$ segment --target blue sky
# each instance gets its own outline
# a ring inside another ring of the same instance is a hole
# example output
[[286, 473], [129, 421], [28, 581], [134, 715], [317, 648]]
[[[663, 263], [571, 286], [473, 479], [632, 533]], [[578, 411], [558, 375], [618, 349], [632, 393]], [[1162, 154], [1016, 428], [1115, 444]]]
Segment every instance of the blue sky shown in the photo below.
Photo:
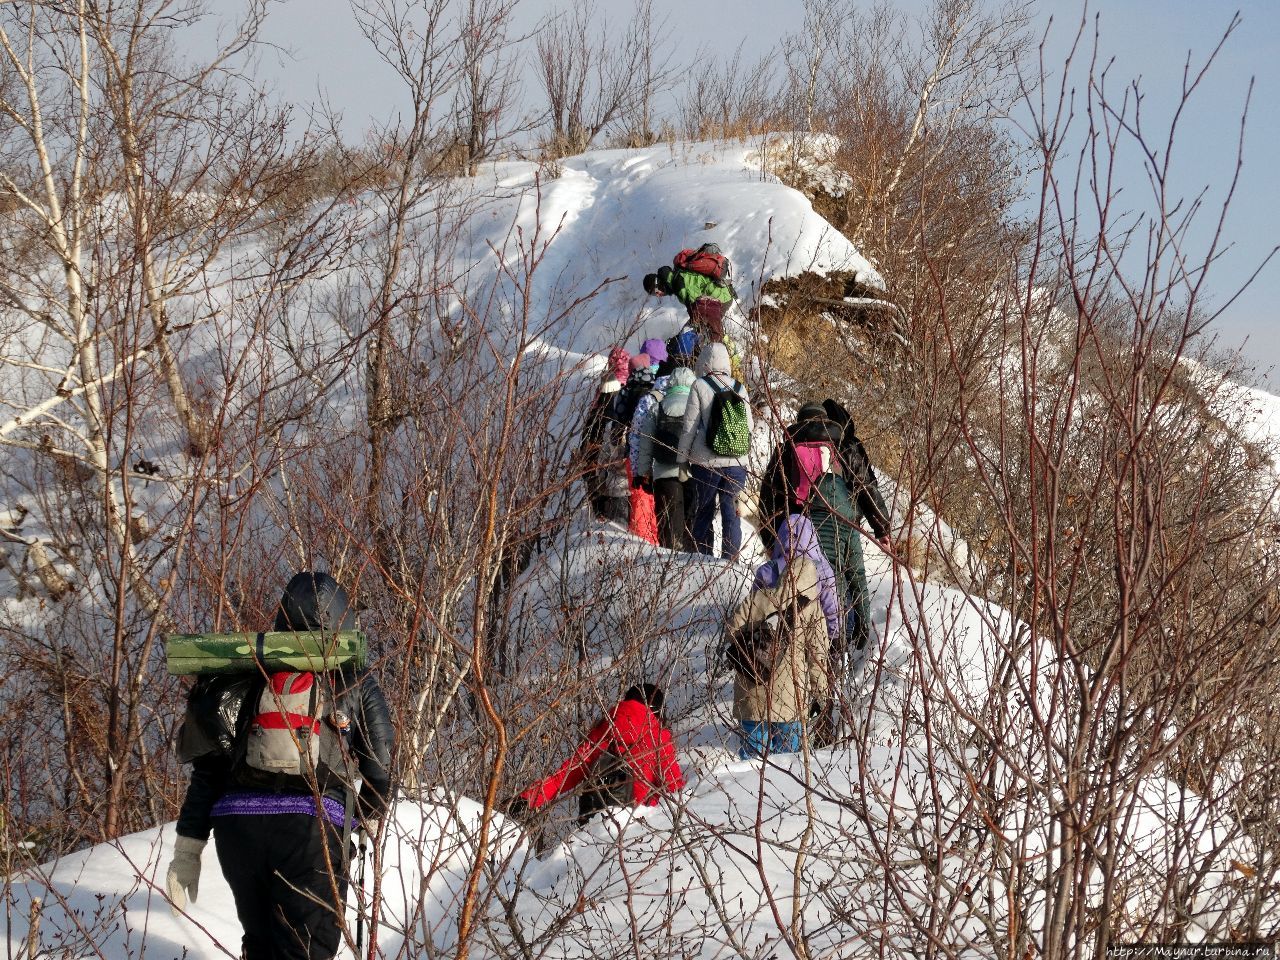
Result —
[[[1115, 90], [1132, 78], [1141, 78], [1145, 114], [1155, 131], [1167, 127], [1189, 51], [1197, 65], [1212, 50], [1237, 9], [1243, 20], [1183, 120], [1175, 154], [1176, 190], [1192, 196], [1207, 188], [1205, 228], [1233, 173], [1240, 115], [1251, 78], [1255, 84], [1246, 133], [1244, 166], [1225, 232], [1234, 244], [1216, 266], [1209, 282], [1210, 304], [1226, 302], [1280, 239], [1280, 194], [1273, 174], [1280, 156], [1280, 1], [1256, 0], [1226, 3], [1184, 0], [1103, 0], [1090, 4], [1089, 15], [1100, 17], [1103, 55], [1116, 58], [1111, 70]], [[358, 32], [347, 0], [283, 0], [270, 13], [265, 37], [284, 52], [263, 57], [260, 70], [281, 97], [303, 106], [323, 96], [343, 116], [346, 133], [356, 137], [395, 114], [398, 86]], [[800, 0], [732, 0], [728, 3], [698, 5], [682, 0], [654, 0], [655, 15], [678, 24], [675, 57], [689, 57], [701, 42], [730, 51], [743, 41], [747, 58], [762, 54], [799, 19]], [[1215, 324], [1219, 345], [1226, 350], [1240, 347], [1258, 379], [1270, 368], [1278, 368], [1264, 383], [1274, 391], [1280, 383], [1280, 333], [1274, 328], [1280, 291], [1280, 262], [1274, 261]], [[1049, 29], [1048, 56], [1061, 55], [1080, 20], [1082, 6], [1065, 0], [1041, 0], [1036, 30]], [[1120, 206], [1129, 211], [1148, 206], [1150, 193], [1137, 163], [1124, 171]], [[632, 0], [598, 0], [597, 6], [609, 21], [624, 23], [634, 7]], [[521, 23], [531, 26], [540, 13], [555, 6], [550, 0], [521, 0]], [[896, 5], [910, 13], [926, 9], [926, 0], [900, 0]], [[215, 0], [214, 12], [235, 10], [234, 0]], [[1192, 247], [1208, 242], [1207, 228], [1190, 236]]]

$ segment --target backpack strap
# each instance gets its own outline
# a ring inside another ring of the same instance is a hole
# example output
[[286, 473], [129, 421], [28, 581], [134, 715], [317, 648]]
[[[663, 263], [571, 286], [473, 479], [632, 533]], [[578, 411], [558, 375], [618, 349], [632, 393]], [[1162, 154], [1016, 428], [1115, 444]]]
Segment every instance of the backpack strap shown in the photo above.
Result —
[[712, 379], [713, 374], [706, 374], [703, 379], [718, 393], [725, 392], [732, 392], [741, 397], [743, 386], [737, 379], [732, 379], [732, 385], [721, 385]]

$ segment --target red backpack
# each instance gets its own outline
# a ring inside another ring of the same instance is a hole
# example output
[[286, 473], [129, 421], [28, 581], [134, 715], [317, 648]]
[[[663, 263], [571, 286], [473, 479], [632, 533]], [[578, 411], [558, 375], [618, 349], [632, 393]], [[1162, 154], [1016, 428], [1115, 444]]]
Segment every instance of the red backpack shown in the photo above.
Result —
[[707, 243], [696, 249], [683, 249], [673, 258], [673, 266], [677, 269], [705, 275], [720, 284], [729, 284], [731, 277], [731, 264], [714, 243]]

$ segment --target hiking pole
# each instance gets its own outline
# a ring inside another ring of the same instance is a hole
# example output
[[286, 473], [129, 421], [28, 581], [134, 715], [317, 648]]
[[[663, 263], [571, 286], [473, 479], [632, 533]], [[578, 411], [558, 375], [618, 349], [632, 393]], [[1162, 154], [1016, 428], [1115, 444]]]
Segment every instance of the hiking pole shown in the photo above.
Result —
[[357, 960], [363, 956], [364, 920], [365, 886], [365, 870], [367, 854], [367, 831], [362, 824], [357, 834], [358, 852], [357, 878], [358, 886], [356, 933], [356, 954]]

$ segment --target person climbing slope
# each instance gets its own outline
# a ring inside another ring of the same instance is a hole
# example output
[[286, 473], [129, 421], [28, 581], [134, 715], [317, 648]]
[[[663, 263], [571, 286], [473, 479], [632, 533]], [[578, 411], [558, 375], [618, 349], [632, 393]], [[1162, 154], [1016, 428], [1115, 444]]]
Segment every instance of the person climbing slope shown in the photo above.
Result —
[[631, 430], [632, 470], [644, 487], [653, 493], [660, 545], [668, 549], [687, 551], [693, 548], [687, 520], [692, 517], [693, 508], [690, 484], [682, 481], [677, 460], [684, 413], [695, 376], [684, 357], [672, 358], [669, 365], [665, 357], [665, 347], [660, 341], [646, 341], [646, 348], [660, 351], [665, 358], [659, 369], [669, 371], [656, 379], [653, 391], [638, 403]]
[[844, 665], [851, 651], [864, 649], [870, 635], [870, 610], [860, 530], [865, 520], [881, 544], [887, 544], [888, 520], [876, 479], [863, 445], [853, 432], [850, 419], [843, 424], [829, 417], [830, 404], [849, 417], [833, 400], [823, 404], [806, 404], [766, 471], [761, 491], [762, 537], [767, 544], [774, 539], [778, 511], [803, 512], [811, 521], [838, 583], [846, 625], [833, 650], [833, 664]]
[[834, 645], [838, 643], [844, 630], [841, 615], [842, 607], [835, 574], [828, 560], [813, 524], [809, 518], [800, 514], [792, 514], [781, 525], [771, 551], [771, 558], [757, 568], [753, 582], [754, 589], [773, 589], [781, 582], [789, 565], [802, 557], [809, 559], [815, 566], [818, 582], [818, 601], [824, 617], [830, 643]]
[[[808, 403], [801, 407], [795, 422], [785, 428], [783, 441], [776, 447], [762, 478], [759, 496], [760, 534], [767, 546], [771, 545], [777, 526], [786, 516], [799, 511], [807, 497], [808, 488], [802, 468], [816, 476], [830, 468], [832, 462], [836, 463], [854, 501], [877, 541], [888, 546], [889, 519], [876, 475], [862, 441], [857, 437], [852, 420], [846, 409], [835, 400], [829, 399], [821, 403]], [[829, 451], [827, 466], [819, 469], [812, 458], [821, 455], [820, 448], [825, 445]], [[806, 466], [797, 455], [797, 448], [802, 448], [802, 456], [809, 458]], [[802, 490], [806, 493], [803, 498], [797, 495]]]
[[733, 715], [739, 721], [742, 744], [738, 755], [742, 758], [800, 751], [812, 705], [828, 698], [828, 630], [820, 604], [821, 589], [817, 567], [807, 556], [797, 556], [789, 563], [773, 587], [754, 589], [726, 623], [726, 657], [735, 673]]
[[625, 477], [617, 460], [621, 427], [614, 415], [615, 400], [630, 372], [630, 356], [621, 346], [610, 349], [598, 391], [595, 395], [584, 419], [578, 451], [578, 460], [587, 492], [588, 501], [595, 518], [606, 521], [627, 522], [629, 511], [629, 494]]
[[837, 448], [845, 480], [858, 509], [871, 529], [874, 537], [884, 547], [889, 548], [890, 523], [888, 511], [879, 487], [879, 482], [869, 456], [862, 441], [857, 435], [852, 417], [846, 408], [832, 397], [821, 402], [826, 415], [839, 429]]
[[[194, 768], [176, 826], [175, 854], [166, 876], [166, 892], [179, 911], [198, 896], [201, 854], [212, 830], [219, 864], [231, 890], [243, 932], [242, 955], [246, 960], [329, 960], [340, 947], [352, 816], [366, 825], [384, 816], [390, 794], [390, 761], [394, 736], [390, 710], [377, 680], [367, 671], [342, 670], [324, 674], [274, 673], [271, 678], [321, 678], [333, 699], [328, 718], [339, 754], [354, 761], [353, 771], [330, 771], [323, 783], [318, 762], [309, 779], [263, 770], [250, 741], [277, 713], [262, 714], [264, 682], [254, 679], [229, 717], [223, 712], [227, 699], [198, 694], [208, 687], [197, 683], [189, 700], [178, 752]], [[275, 621], [275, 631], [345, 630], [355, 626], [347, 593], [326, 573], [302, 572], [288, 581]], [[319, 739], [323, 758], [328, 730], [322, 729]], [[357, 797], [353, 780], [357, 771], [362, 784]], [[223, 741], [236, 744], [227, 754], [219, 746]], [[214, 683], [236, 677], [213, 676]], [[286, 692], [275, 693], [276, 705]]]
[[678, 459], [693, 484], [696, 507], [692, 525], [692, 534], [696, 551], [707, 555], [712, 552], [714, 519], [718, 511], [721, 518], [722, 557], [734, 558], [741, 548], [741, 527], [736, 502], [744, 487], [753, 426], [752, 410], [745, 386], [731, 376], [728, 352], [723, 343], [713, 342], [703, 347], [698, 359], [699, 378], [691, 389], [685, 410]]
[[683, 304], [692, 317], [695, 305], [704, 297], [722, 304], [721, 312], [736, 299], [731, 277], [732, 266], [715, 243], [706, 243], [696, 249], [681, 250], [673, 259], [673, 265], [660, 267], [655, 273], [646, 274], [643, 281], [645, 292], [652, 296], [672, 295]]
[[615, 400], [614, 416], [623, 427], [624, 447], [624, 467], [629, 493], [629, 532], [655, 545], [659, 543], [658, 527], [652, 491], [645, 486], [634, 472], [634, 440], [632, 436], [632, 426], [637, 408], [641, 402], [654, 388], [657, 364], [644, 352], [631, 358], [629, 378]]
[[676, 792], [684, 787], [684, 779], [677, 760], [672, 737], [659, 716], [665, 699], [660, 688], [648, 682], [630, 687], [612, 712], [593, 727], [586, 738], [554, 774], [524, 790], [507, 808], [515, 818], [539, 810], [586, 783], [579, 799], [579, 823], [583, 823], [597, 811], [613, 806], [656, 805], [662, 792]]

